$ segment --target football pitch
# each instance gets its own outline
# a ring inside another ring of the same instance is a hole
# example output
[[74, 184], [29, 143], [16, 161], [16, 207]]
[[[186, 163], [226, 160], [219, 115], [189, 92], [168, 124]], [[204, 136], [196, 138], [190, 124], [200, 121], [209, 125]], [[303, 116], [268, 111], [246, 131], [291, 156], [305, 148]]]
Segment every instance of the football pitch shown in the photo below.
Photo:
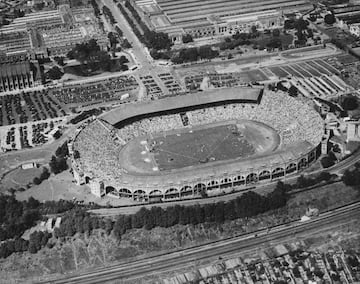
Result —
[[230, 124], [195, 130], [188, 129], [184, 132], [158, 137], [154, 139], [150, 142], [156, 163], [160, 171], [163, 170], [168, 170], [212, 162], [217, 161], [232, 159], [240, 157], [245, 158], [255, 154], [255, 148], [248, 141], [242, 132], [238, 128], [236, 124]]

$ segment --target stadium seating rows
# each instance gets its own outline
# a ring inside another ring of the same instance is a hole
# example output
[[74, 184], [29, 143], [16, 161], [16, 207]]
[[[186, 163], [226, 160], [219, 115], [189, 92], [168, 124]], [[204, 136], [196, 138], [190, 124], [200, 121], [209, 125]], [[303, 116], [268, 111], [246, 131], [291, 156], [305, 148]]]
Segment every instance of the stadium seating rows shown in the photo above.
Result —
[[[260, 104], [231, 104], [189, 111], [186, 113], [189, 119], [189, 124], [194, 126], [228, 120], [240, 119], [255, 120], [266, 124], [272, 127], [281, 135], [282, 145], [290, 145], [298, 141], [304, 140], [316, 145], [320, 143], [323, 132], [323, 121], [316, 111], [304, 102], [289, 96], [285, 93], [267, 91], [264, 95]], [[75, 147], [80, 153], [81, 165], [85, 172], [91, 172], [96, 176], [107, 177], [112, 176], [113, 178], [119, 176], [120, 163], [119, 158], [119, 146], [124, 145], [135, 137], [176, 129], [184, 127], [180, 114], [172, 114], [146, 118], [129, 124], [120, 129], [115, 129], [109, 130], [101, 121], [97, 120], [83, 129], [75, 141]], [[120, 143], [114, 143], [114, 139]]]

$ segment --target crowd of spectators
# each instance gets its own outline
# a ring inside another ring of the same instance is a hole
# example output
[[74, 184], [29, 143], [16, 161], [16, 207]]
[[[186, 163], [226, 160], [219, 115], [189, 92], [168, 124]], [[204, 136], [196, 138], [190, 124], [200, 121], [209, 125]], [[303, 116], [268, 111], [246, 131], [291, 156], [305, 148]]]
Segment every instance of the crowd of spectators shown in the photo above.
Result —
[[[111, 126], [105, 127], [104, 123], [98, 120], [88, 125], [80, 132], [75, 141], [75, 149], [79, 151], [80, 155], [81, 165], [85, 171], [94, 173], [95, 176], [110, 177], [110, 176], [117, 177], [120, 171], [119, 148], [127, 143], [131, 140], [136, 137], [177, 129], [183, 128], [187, 125], [194, 126], [228, 120], [241, 119], [258, 121], [266, 124], [274, 128], [279, 134], [283, 145], [290, 145], [295, 142], [304, 140], [309, 142], [314, 146], [319, 144], [321, 140], [323, 132], [323, 121], [316, 111], [306, 104], [295, 98], [289, 96], [285, 93], [267, 91], [263, 96], [260, 104], [249, 104], [235, 103], [189, 111], [185, 113], [172, 114], [146, 118], [131, 123], [119, 129], [112, 129]], [[184, 125], [183, 116], [186, 115], [188, 122]]]
[[[233, 104], [200, 109], [186, 112], [189, 119], [189, 124], [194, 126], [227, 120], [240, 119], [252, 120], [261, 122], [271, 126], [281, 135], [283, 145], [289, 145], [299, 140], [305, 140], [316, 146], [320, 141], [323, 131], [323, 124], [319, 115], [308, 106], [284, 93], [275, 93], [269, 92], [262, 98], [260, 105], [252, 104]], [[143, 119], [128, 125], [118, 130], [118, 134], [126, 142], [130, 141], [133, 137], [175, 129], [184, 127], [180, 114], [172, 114]]]
[[75, 139], [73, 148], [79, 151], [79, 159], [77, 159], [78, 164], [84, 172], [93, 174], [96, 176], [111, 179], [109, 178], [118, 176], [120, 169], [119, 164], [119, 146], [116, 144], [110, 130], [99, 120], [95, 120], [82, 129]]
[[118, 76], [120, 77], [106, 79], [100, 82], [95, 82], [83, 84], [74, 85], [67, 87], [58, 88], [53, 90], [53, 95], [62, 102], [66, 104], [74, 104], [94, 102], [98, 101], [101, 102], [106, 101], [121, 100], [122, 92], [125, 92], [133, 90], [137, 88], [138, 84], [133, 76]]

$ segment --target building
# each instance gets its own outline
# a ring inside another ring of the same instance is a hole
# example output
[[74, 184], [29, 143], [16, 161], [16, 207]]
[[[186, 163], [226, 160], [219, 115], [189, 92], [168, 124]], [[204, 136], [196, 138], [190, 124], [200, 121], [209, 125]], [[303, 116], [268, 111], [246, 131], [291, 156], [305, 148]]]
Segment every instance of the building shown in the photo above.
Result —
[[59, 56], [65, 56], [75, 45], [95, 38], [102, 49], [106, 48], [108, 40], [99, 24], [98, 19], [95, 17], [93, 7], [87, 7], [72, 8], [67, 4], [65, 5], [59, 5], [56, 10], [42, 11], [28, 14], [23, 17], [14, 19], [12, 23], [0, 28], [0, 56], [10, 57], [19, 56], [29, 59], [45, 58], [50, 55]]
[[260, 1], [246, 0], [244, 1], [232, 0], [224, 2], [217, 0], [196, 1], [184, 0], [180, 1], [168, 0], [133, 0], [132, 4], [142, 17], [144, 22], [152, 29], [158, 32], [167, 32], [174, 42], [181, 42], [183, 34], [191, 34], [193, 38], [220, 36], [225, 36], [233, 34], [237, 32], [246, 32], [250, 30], [252, 26], [256, 26], [258, 30], [271, 29], [281, 27], [284, 21], [284, 14], [289, 13], [307, 11], [313, 8], [308, 0], [298, 0], [294, 1], [284, 0], [276, 1], [272, 0]]
[[40, 69], [38, 63], [31, 63], [28, 61], [21, 62], [5, 64], [0, 65], [0, 93], [3, 92], [11, 91], [15, 90], [31, 88], [40, 85], [41, 83]]
[[349, 32], [353, 35], [357, 37], [360, 37], [360, 23], [353, 23], [355, 24], [350, 24], [349, 27]]
[[353, 141], [360, 142], [360, 121], [349, 121], [346, 123], [347, 127], [347, 141]]

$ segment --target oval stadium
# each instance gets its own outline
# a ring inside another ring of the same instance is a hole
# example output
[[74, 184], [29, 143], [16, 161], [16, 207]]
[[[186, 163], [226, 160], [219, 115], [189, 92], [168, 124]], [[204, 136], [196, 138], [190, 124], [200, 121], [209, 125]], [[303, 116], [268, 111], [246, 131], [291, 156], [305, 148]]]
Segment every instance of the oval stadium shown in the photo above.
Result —
[[256, 183], [279, 179], [302, 170], [314, 162], [319, 155], [323, 133], [323, 120], [308, 101], [292, 97], [282, 92], [273, 92], [259, 88], [238, 87], [234, 88], [210, 90], [205, 92], [165, 98], [154, 101], [123, 105], [107, 113], [84, 124], [69, 143], [69, 148], [74, 176], [78, 184], [88, 183], [92, 192], [99, 196], [106, 194], [117, 197], [131, 198], [142, 202], [190, 198], [217, 195], [253, 187]]

